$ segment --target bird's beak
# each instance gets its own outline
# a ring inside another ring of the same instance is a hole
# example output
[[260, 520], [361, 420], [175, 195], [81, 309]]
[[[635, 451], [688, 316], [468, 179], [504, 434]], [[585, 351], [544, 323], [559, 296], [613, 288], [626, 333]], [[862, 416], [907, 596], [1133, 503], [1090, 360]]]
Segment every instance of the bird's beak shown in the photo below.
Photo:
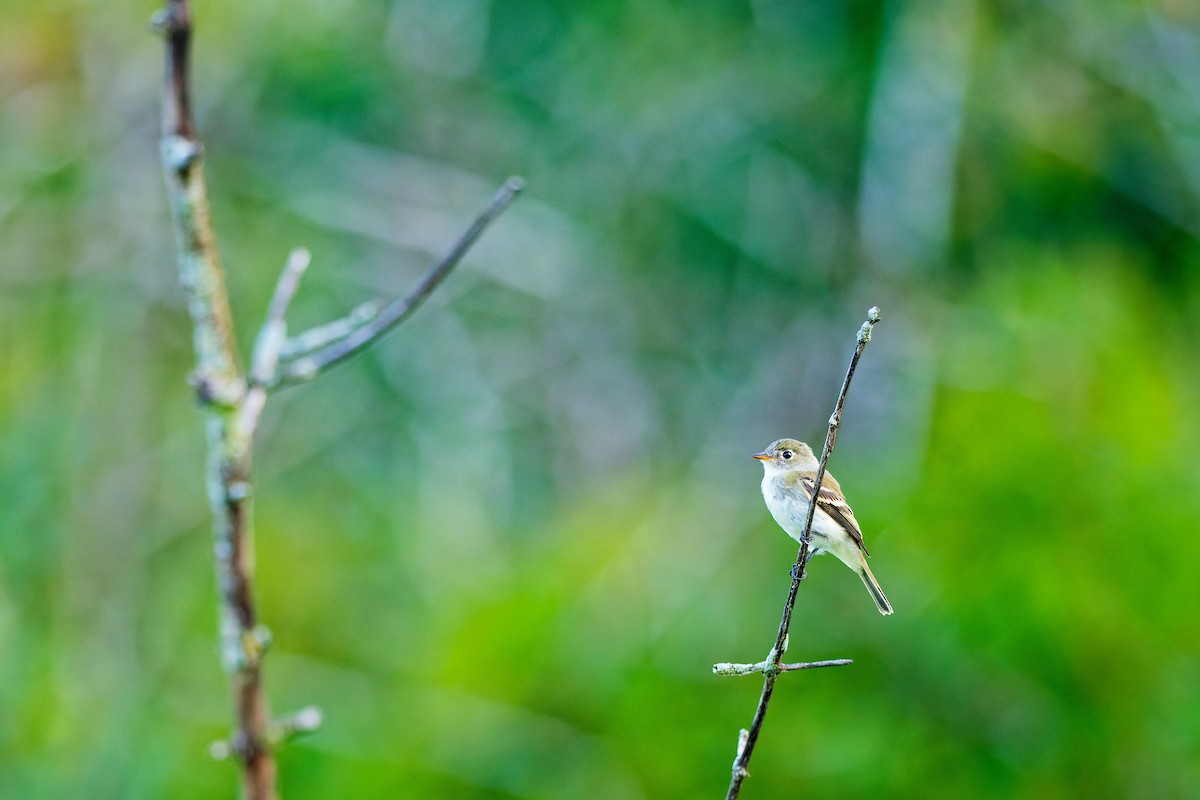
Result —
[[769, 453], [765, 452], [760, 452], [752, 455], [753, 458], [762, 461], [770, 460], [772, 457]]

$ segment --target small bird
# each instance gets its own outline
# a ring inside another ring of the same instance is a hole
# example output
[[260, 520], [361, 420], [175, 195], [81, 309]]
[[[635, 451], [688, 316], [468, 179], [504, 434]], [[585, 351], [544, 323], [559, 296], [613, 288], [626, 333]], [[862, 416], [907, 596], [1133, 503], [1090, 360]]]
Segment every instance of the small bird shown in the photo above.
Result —
[[[752, 457], [763, 462], [764, 476], [761, 486], [765, 502], [773, 517], [789, 536], [800, 542], [813, 493], [819, 463], [808, 444], [787, 438], [778, 440]], [[817, 508], [811, 528], [809, 555], [831, 553], [859, 575], [883, 616], [894, 612], [866, 562], [867, 553], [859, 526], [835, 478], [826, 471], [818, 496]]]

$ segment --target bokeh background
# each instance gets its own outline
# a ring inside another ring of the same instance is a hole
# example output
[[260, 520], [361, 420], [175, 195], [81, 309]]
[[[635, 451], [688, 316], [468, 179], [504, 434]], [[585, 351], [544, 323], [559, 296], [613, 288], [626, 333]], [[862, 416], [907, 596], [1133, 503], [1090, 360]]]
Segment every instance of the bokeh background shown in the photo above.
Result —
[[[1122, 3], [956, 0], [905, 2], [446, 0], [197, 1], [196, 99], [221, 243], [244, 352], [289, 248], [307, 244], [316, 259], [291, 315], [294, 329], [326, 321], [366, 299], [397, 294], [454, 239], [507, 174], [523, 174], [530, 188], [420, 313], [377, 347], [319, 381], [277, 394], [265, 416], [257, 463], [259, 604], [276, 640], [265, 669], [275, 710], [321, 705], [327, 725], [281, 755], [284, 797], [687, 798], [723, 795], [739, 727], [749, 725], [761, 680], [711, 676], [712, 662], [762, 659], [777, 627], [795, 549], [766, 514], [751, 453], [783, 434], [819, 441], [866, 308], [885, 313], [853, 386], [832, 468], [854, 504], [896, 616], [880, 618], [858, 580], [833, 560], [815, 561], [800, 596], [790, 658], [853, 657], [854, 667], [789, 675], [780, 682], [743, 797], [1176, 798], [1200, 796], [1200, 488], [1196, 319], [1200, 309], [1200, 8], [1192, 2]], [[193, 360], [156, 156], [160, 45], [144, 28], [152, 3], [61, 2], [0, 4], [0, 796], [8, 798], [231, 798], [236, 771], [205, 754], [231, 720], [217, 654], [200, 417], [184, 381]]]

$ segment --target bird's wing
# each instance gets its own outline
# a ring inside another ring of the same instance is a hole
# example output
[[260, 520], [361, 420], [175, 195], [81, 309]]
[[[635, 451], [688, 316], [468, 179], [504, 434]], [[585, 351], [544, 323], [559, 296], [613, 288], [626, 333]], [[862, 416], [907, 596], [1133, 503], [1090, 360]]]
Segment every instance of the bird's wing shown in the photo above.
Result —
[[[817, 502], [818, 508], [826, 513], [839, 525], [843, 528], [858, 547], [862, 550], [864, 554], [869, 555], [864, 543], [862, 534], [853, 511], [847, 503], [836, 481], [830, 475], [826, 474], [819, 493]], [[800, 483], [811, 502], [813, 488], [815, 484], [814, 477], [802, 477]]]

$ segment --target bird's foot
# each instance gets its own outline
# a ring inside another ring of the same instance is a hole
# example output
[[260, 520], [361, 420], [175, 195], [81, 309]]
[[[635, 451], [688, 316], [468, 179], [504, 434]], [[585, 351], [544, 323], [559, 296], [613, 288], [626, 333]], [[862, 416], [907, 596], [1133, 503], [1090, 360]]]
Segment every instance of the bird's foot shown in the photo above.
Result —
[[794, 564], [789, 571], [790, 577], [795, 581], [801, 581], [805, 579], [806, 575], [805, 567], [799, 564]]

